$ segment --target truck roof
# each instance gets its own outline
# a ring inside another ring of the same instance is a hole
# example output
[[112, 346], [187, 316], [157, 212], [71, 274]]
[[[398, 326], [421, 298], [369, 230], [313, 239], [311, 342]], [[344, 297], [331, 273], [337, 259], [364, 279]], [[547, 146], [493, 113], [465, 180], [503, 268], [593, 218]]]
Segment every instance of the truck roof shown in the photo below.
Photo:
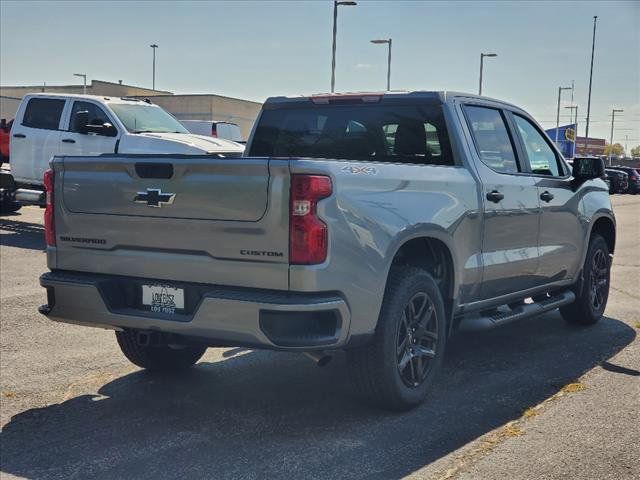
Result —
[[340, 93], [321, 93], [308, 95], [288, 96], [280, 96], [270, 97], [265, 101], [265, 105], [282, 103], [297, 102], [307, 99], [310, 100], [327, 100], [327, 104], [332, 99], [345, 99], [351, 97], [368, 97], [373, 98], [377, 97], [390, 98], [420, 98], [425, 99], [429, 98], [438, 100], [444, 103], [448, 100], [454, 98], [468, 98], [489, 101], [502, 104], [520, 110], [517, 106], [501, 100], [475, 94], [461, 92], [441, 90], [442, 91], [417, 91], [393, 90], [391, 91], [348, 92]]
[[143, 103], [148, 104], [150, 103], [138, 98], [124, 97], [101, 95], [73, 94], [50, 92], [38, 92], [36, 93], [30, 93], [24, 96], [24, 98], [39, 97], [52, 98], [75, 99], [83, 100], [82, 99], [92, 100], [101, 103], [111, 102], [112, 103]]

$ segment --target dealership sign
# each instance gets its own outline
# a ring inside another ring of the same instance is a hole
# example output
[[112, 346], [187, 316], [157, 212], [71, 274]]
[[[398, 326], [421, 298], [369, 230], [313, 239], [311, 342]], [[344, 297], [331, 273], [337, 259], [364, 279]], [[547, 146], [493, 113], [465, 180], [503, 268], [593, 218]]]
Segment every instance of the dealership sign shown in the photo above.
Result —
[[565, 133], [565, 139], [571, 142], [575, 142], [575, 133], [576, 133], [574, 128], [567, 128], [564, 133]]

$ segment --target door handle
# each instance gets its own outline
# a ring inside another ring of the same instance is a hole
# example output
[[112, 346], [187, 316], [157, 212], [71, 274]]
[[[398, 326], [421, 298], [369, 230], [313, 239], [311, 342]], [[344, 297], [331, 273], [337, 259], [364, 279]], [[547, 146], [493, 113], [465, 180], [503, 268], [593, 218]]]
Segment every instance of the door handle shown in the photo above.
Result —
[[487, 193], [486, 196], [487, 200], [488, 200], [495, 203], [499, 203], [504, 197], [504, 195], [496, 190]]
[[12, 137], [17, 138], [26, 138], [26, 135], [25, 134], [17, 133], [12, 135], [14, 136]]
[[62, 139], [62, 142], [65, 143], [75, 143], [77, 142], [73, 139], [72, 139], [66, 138], [68, 139]]
[[540, 196], [540, 199], [546, 202], [550, 202], [554, 197], [555, 196], [548, 191], [544, 191]]

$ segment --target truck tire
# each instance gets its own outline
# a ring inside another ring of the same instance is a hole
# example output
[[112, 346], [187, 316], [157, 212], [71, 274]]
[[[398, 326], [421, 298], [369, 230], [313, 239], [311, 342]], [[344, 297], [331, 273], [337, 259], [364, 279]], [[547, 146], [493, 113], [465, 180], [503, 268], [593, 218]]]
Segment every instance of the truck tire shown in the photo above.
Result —
[[152, 371], [177, 371], [186, 369], [194, 365], [202, 356], [206, 352], [206, 347], [189, 345], [186, 345], [175, 348], [167, 344], [153, 345], [141, 345], [137, 340], [138, 331], [134, 330], [124, 330], [120, 331], [116, 331], [116, 338], [122, 352], [129, 361], [142, 368]]
[[445, 311], [441, 293], [432, 277], [424, 270], [414, 267], [404, 266], [391, 268], [373, 341], [364, 346], [348, 350], [347, 357], [351, 379], [357, 393], [365, 401], [386, 409], [398, 411], [408, 410], [423, 402], [442, 363], [447, 335]]
[[581, 325], [592, 325], [599, 321], [603, 314], [606, 307], [609, 292], [611, 259], [608, 245], [602, 236], [594, 233], [590, 240], [588, 249], [583, 268], [583, 278], [575, 292], [576, 298], [575, 303], [559, 308], [563, 319], [569, 323]]
[[11, 174], [4, 172], [0, 172], [0, 214], [4, 214], [16, 212], [21, 208], [21, 204], [15, 200], [15, 195], [16, 187], [15, 182]]
[[7, 214], [17, 212], [22, 206], [19, 202], [15, 201], [15, 192], [10, 191], [6, 190], [0, 190], [0, 214]]

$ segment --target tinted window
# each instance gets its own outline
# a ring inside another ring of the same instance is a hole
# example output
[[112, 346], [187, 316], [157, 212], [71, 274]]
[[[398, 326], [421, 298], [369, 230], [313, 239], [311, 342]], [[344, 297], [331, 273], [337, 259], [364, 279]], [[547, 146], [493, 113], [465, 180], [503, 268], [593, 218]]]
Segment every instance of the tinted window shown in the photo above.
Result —
[[423, 164], [454, 165], [441, 104], [412, 106], [392, 105], [315, 105], [307, 103], [292, 108], [265, 110], [260, 117], [249, 155], [261, 156], [318, 158], [376, 161]]
[[466, 106], [465, 109], [468, 119], [469, 126], [472, 130], [476, 147], [481, 160], [488, 166], [497, 172], [506, 173], [518, 172], [519, 170], [512, 141], [508, 132], [502, 112], [500, 110], [484, 107], [470, 106]]
[[528, 157], [532, 172], [538, 174], [557, 176], [564, 176], [563, 170], [559, 167], [558, 160], [555, 153], [545, 138], [530, 121], [523, 117], [514, 114], [513, 116], [520, 136], [521, 137]]
[[85, 133], [86, 131], [86, 125], [102, 125], [105, 123], [112, 123], [111, 121], [102, 109], [95, 104], [88, 102], [78, 101], [74, 102], [71, 114], [70, 131], [74, 132]]
[[59, 126], [61, 116], [66, 100], [60, 99], [31, 98], [28, 102], [23, 119], [22, 125], [29, 127], [43, 129], [57, 130]]

